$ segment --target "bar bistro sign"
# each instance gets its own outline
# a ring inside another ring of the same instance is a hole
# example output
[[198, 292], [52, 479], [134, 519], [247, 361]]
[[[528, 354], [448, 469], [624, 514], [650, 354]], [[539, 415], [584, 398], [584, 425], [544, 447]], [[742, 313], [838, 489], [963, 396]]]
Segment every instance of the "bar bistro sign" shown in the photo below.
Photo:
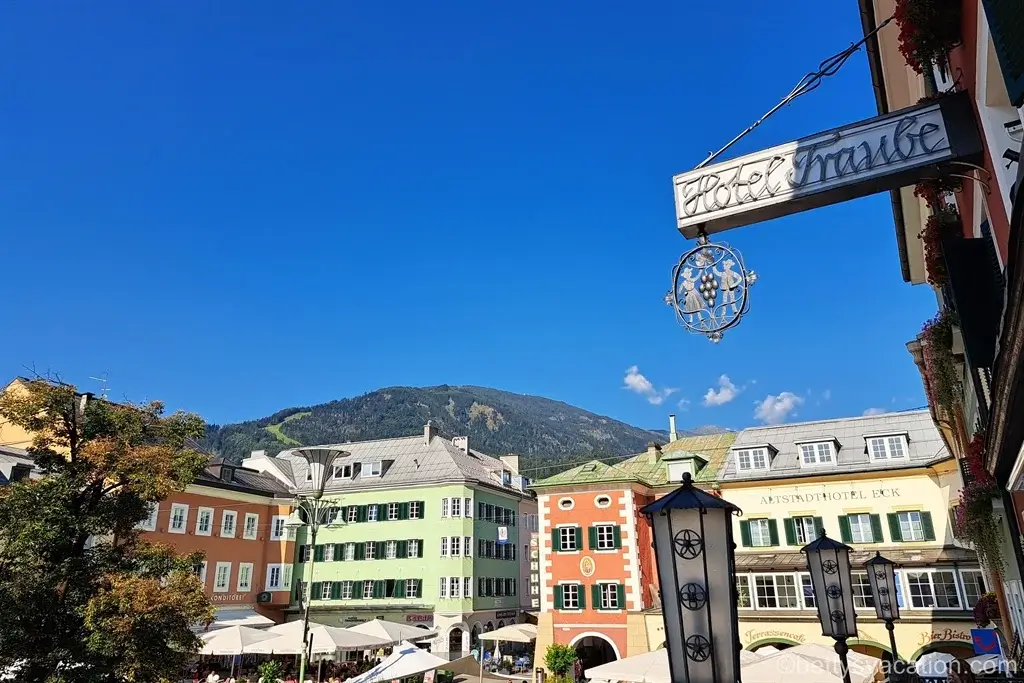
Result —
[[982, 154], [981, 142], [968, 94], [960, 91], [923, 104], [811, 136], [744, 157], [698, 169], [673, 177], [679, 231], [689, 238], [697, 237], [701, 229], [709, 234], [908, 185], [936, 174], [935, 168], [959, 161], [978, 162]]

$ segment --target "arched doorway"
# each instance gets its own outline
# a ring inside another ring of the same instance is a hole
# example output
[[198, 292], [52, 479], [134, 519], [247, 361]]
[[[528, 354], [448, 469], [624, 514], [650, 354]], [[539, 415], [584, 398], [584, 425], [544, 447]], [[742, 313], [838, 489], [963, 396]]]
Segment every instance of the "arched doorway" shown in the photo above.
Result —
[[463, 648], [463, 629], [456, 627], [449, 632], [448, 645], [448, 650], [449, 654], [457, 654], [461, 655]]
[[504, 621], [499, 621], [497, 625], [497, 626], [499, 629], [504, 627], [505, 626]]
[[577, 637], [569, 644], [574, 646], [578, 657], [584, 670], [617, 660], [619, 656], [617, 649], [613, 642], [602, 634], [590, 632]]
[[480, 644], [479, 637], [482, 631], [479, 621], [472, 626], [471, 632], [470, 649], [479, 649]]

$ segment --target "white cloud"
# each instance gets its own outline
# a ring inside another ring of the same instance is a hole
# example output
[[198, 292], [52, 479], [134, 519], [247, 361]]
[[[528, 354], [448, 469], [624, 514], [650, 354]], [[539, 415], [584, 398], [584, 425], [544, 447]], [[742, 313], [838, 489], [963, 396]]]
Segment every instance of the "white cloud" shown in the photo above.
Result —
[[742, 388], [737, 388], [727, 375], [723, 374], [718, 378], [718, 391], [714, 387], [709, 388], [703, 399], [704, 406], [718, 406], [723, 405], [733, 400], [742, 390]]
[[865, 410], [862, 414], [864, 416], [871, 416], [876, 415], [883, 414], [887, 412], [886, 410], [881, 408], [872, 407]]
[[823, 393], [823, 399], [826, 401], [830, 400], [831, 396], [831, 391], [830, 389], [826, 389]]
[[682, 398], [678, 401], [677, 406], [680, 410], [684, 411], [688, 410], [691, 402], [688, 398]]
[[771, 425], [779, 424], [785, 421], [791, 414], [795, 414], [796, 408], [803, 404], [805, 399], [791, 392], [785, 391], [776, 396], [769, 395], [762, 401], [755, 403], [754, 417], [764, 423]]
[[644, 396], [649, 403], [653, 405], [661, 405], [666, 398], [679, 390], [675, 388], [656, 389], [653, 384], [644, 375], [639, 372], [638, 366], [635, 365], [628, 368], [624, 380], [624, 388]]

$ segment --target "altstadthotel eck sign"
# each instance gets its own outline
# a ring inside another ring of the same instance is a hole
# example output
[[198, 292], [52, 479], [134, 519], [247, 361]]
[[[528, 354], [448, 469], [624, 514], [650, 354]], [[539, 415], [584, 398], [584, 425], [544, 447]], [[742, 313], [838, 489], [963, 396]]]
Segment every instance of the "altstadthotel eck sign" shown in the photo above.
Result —
[[709, 234], [916, 183], [921, 179], [938, 175], [939, 169], [955, 161], [979, 162], [982, 154], [981, 141], [967, 92], [947, 95], [923, 104], [814, 135], [770, 149], [675, 176], [674, 183], [678, 228], [688, 239], [698, 237], [701, 228]]

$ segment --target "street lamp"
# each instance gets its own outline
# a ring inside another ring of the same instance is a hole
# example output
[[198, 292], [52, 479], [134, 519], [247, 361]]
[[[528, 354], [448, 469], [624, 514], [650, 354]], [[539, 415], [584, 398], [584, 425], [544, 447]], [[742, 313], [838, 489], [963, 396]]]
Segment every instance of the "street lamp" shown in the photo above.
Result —
[[806, 555], [817, 609], [823, 635], [835, 639], [835, 650], [840, 659], [844, 683], [850, 683], [847, 638], [857, 637], [856, 613], [853, 600], [850, 558], [851, 547], [827, 537], [823, 528], [818, 538], [800, 549]]
[[682, 486], [642, 510], [652, 527], [672, 683], [735, 683], [740, 680], [740, 647], [735, 578], [735, 545], [733, 541], [732, 515], [741, 513], [739, 508], [694, 486], [690, 473], [684, 473]]
[[313, 573], [315, 561], [316, 538], [321, 524], [329, 524], [334, 521], [328, 518], [334, 505], [323, 499], [324, 490], [333, 472], [333, 466], [336, 459], [349, 456], [349, 452], [333, 448], [302, 448], [291, 452], [304, 459], [309, 471], [309, 477], [305, 480], [310, 483], [310, 491], [303, 493], [297, 493], [297, 510], [300, 521], [287, 524], [291, 528], [296, 528], [305, 524], [309, 526], [309, 576], [303, 609], [303, 649], [300, 659], [299, 681], [305, 681], [305, 672], [310, 654], [309, 623]]
[[896, 663], [899, 659], [894, 632], [894, 620], [900, 619], [895, 576], [895, 563], [882, 556], [876, 551], [876, 556], [868, 560], [865, 564], [877, 618], [885, 622], [889, 637], [892, 660], [892, 667], [888, 678], [890, 682], [896, 680]]

